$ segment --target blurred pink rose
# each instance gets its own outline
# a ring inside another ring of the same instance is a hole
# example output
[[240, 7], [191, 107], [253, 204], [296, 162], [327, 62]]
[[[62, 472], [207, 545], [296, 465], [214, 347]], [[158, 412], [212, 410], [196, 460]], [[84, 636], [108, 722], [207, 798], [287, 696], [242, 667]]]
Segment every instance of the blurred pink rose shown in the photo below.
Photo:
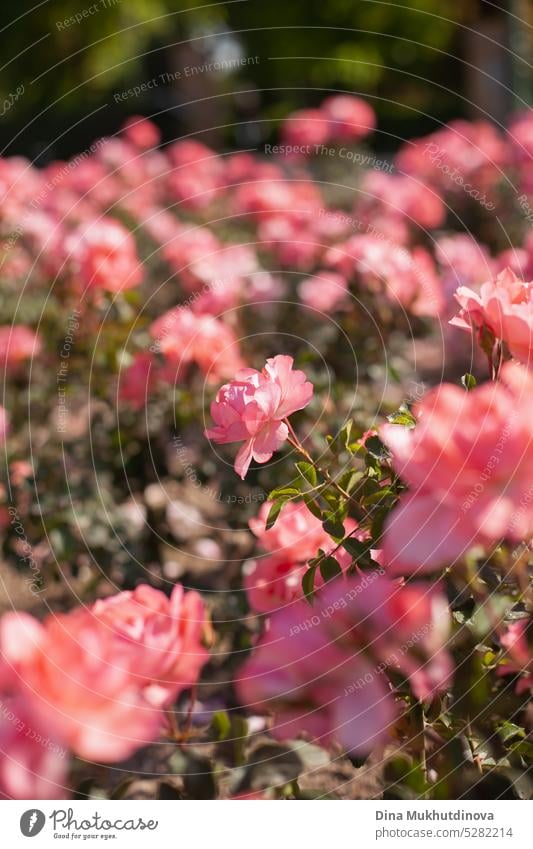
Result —
[[[487, 121], [469, 122], [465, 120], [454, 120], [441, 129], [423, 138], [408, 141], [396, 156], [396, 164], [399, 169], [415, 177], [430, 181], [444, 190], [458, 195], [463, 194], [466, 200], [469, 196], [468, 192], [485, 193], [504, 177], [503, 167], [509, 162], [509, 150], [504, 140], [493, 125]], [[481, 199], [486, 202], [487, 198], [481, 195]]]
[[244, 565], [244, 586], [250, 608], [256, 613], [270, 614], [303, 597], [302, 582], [303, 577], [308, 568], [306, 564], [277, 554], [246, 561]]
[[258, 261], [255, 252], [247, 245], [232, 244], [227, 246], [221, 246], [215, 251], [208, 254], [204, 253], [190, 263], [187, 269], [187, 280], [192, 282], [196, 294], [190, 306], [198, 314], [218, 315], [233, 307], [242, 299], [246, 299], [247, 290], [249, 285], [249, 276], [259, 269]]
[[40, 337], [30, 328], [25, 325], [6, 325], [0, 327], [0, 366], [9, 370], [15, 369], [23, 362], [40, 354], [42, 347], [42, 342]]
[[112, 292], [117, 292], [138, 286], [143, 280], [143, 271], [138, 257], [134, 239], [130, 232], [120, 223], [110, 218], [103, 218], [82, 226], [68, 239], [68, 247], [73, 265], [74, 273], [78, 275], [83, 285], [92, 289], [100, 289]]
[[526, 166], [529, 171], [533, 153], [533, 111], [530, 109], [515, 116], [513, 120], [511, 121], [507, 130], [507, 138], [511, 147], [513, 160], [518, 164]]
[[401, 496], [399, 504], [386, 521], [384, 533], [384, 561], [395, 574], [432, 571], [446, 564], [451, 565], [477, 543], [491, 546], [504, 537], [517, 541], [529, 538], [533, 532], [533, 379], [523, 367], [509, 363], [502, 368], [501, 383], [488, 383], [469, 392], [451, 384], [443, 384], [427, 393], [414, 410], [418, 423], [414, 429], [392, 424], [381, 426], [380, 436], [391, 451], [394, 469], [410, 487], [409, 492]]
[[48, 727], [40, 722], [40, 718], [31, 711], [29, 703], [21, 694], [5, 691], [0, 680], [0, 796], [15, 799], [27, 800], [38, 799], [65, 799], [69, 795], [66, 788], [69, 763], [68, 751], [63, 747], [60, 739], [54, 736]]
[[[267, 530], [266, 521], [272, 504], [265, 501], [256, 517], [250, 519], [249, 525], [264, 550], [271, 554], [266, 557], [258, 557], [245, 563], [245, 585], [250, 606], [256, 612], [269, 613], [295, 600], [303, 597], [302, 578], [307, 569], [307, 561], [317, 556], [320, 548], [326, 555], [331, 552], [345, 574], [352, 563], [352, 557], [343, 547], [338, 548], [335, 542], [325, 531], [320, 520], [312, 515], [303, 501], [290, 501], [284, 505], [274, 526]], [[368, 537], [368, 531], [358, 531], [356, 521], [348, 517], [343, 523], [345, 532], [362, 541]], [[317, 570], [314, 583], [315, 588], [320, 588], [325, 583]], [[378, 563], [381, 559], [381, 552], [373, 549], [370, 554]]]
[[268, 629], [250, 658], [241, 669], [236, 685], [241, 702], [254, 710], [274, 712], [273, 734], [282, 739], [298, 736], [303, 731], [327, 743], [335, 738], [350, 752], [365, 756], [377, 745], [385, 743], [397, 715], [390, 683], [384, 672], [388, 668], [399, 670], [409, 679], [418, 698], [428, 698], [448, 685], [452, 665], [445, 648], [449, 627], [448, 607], [437, 590], [415, 585], [406, 589], [375, 573], [367, 573], [346, 582], [333, 581], [319, 592], [312, 607], [302, 601], [271, 615]]
[[348, 289], [346, 279], [335, 272], [319, 271], [299, 284], [298, 291], [301, 300], [309, 307], [321, 312], [328, 312], [348, 307]]
[[408, 679], [417, 698], [424, 701], [445, 690], [451, 680], [453, 665], [446, 647], [451, 628], [450, 612], [446, 598], [439, 586], [413, 583], [406, 586], [381, 576], [363, 586], [364, 574], [355, 586], [361, 589], [348, 609], [341, 608], [337, 615], [337, 629], [353, 627], [354, 620], [360, 627], [373, 654], [387, 667], [401, 671]]
[[189, 267], [202, 258], [213, 256], [223, 247], [216, 235], [207, 227], [183, 227], [172, 215], [169, 220], [168, 215], [163, 218], [164, 211], [160, 211], [155, 222], [158, 232], [153, 231], [152, 235], [162, 243], [162, 253], [172, 270], [179, 275], [180, 280], [188, 291], [194, 294], [198, 288], [198, 281], [194, 274], [189, 274]]
[[321, 521], [312, 515], [303, 501], [290, 501], [284, 505], [274, 526], [266, 530], [266, 522], [272, 503], [266, 502], [262, 505], [257, 516], [249, 519], [249, 527], [258, 539], [263, 549], [273, 554], [281, 554], [294, 562], [304, 562], [317, 554], [319, 548], [332, 547], [332, 540], [324, 530]]
[[[530, 254], [526, 248], [513, 247], [503, 251], [497, 255], [493, 263], [494, 273], [498, 274], [508, 269], [523, 279], [527, 279], [531, 270], [533, 277], [533, 271]], [[489, 275], [485, 274], [480, 282], [485, 281]]]
[[533, 690], [533, 658], [528, 642], [528, 633], [531, 623], [526, 618], [508, 624], [505, 634], [501, 638], [501, 643], [505, 653], [504, 662], [497, 667], [497, 675], [502, 676], [513, 675], [518, 677], [515, 689], [518, 694]]
[[211, 405], [211, 414], [216, 426], [204, 432], [207, 437], [220, 444], [244, 441], [243, 447], [239, 450], [235, 462], [235, 470], [243, 480], [253, 458], [259, 463], [267, 462], [288, 437], [288, 428], [283, 419], [308, 405], [313, 393], [313, 385], [307, 381], [303, 372], [292, 368], [293, 357], [279, 355], [268, 360], [262, 372], [246, 369], [237, 373], [235, 380], [221, 387], [215, 400]]
[[415, 315], [434, 317], [440, 315], [444, 305], [444, 301], [439, 278], [431, 255], [422, 247], [416, 247], [410, 251], [406, 247], [392, 243], [389, 239], [374, 235], [355, 235], [346, 242], [331, 248], [326, 254], [324, 262], [348, 278], [357, 275], [365, 287], [378, 296], [382, 293], [394, 304], [403, 308]]
[[146, 118], [138, 116], [131, 116], [124, 124], [122, 128], [122, 132], [129, 142], [141, 150], [145, 150], [155, 147], [159, 144], [161, 138], [161, 134], [156, 124], [150, 120]]
[[156, 375], [156, 371], [154, 359], [151, 353], [141, 352], [136, 354], [131, 364], [125, 369], [121, 373], [119, 377], [118, 392], [119, 399], [129, 404], [135, 409], [139, 410], [143, 408], [146, 404], [152, 389]]
[[264, 220], [273, 215], [277, 216], [283, 212], [288, 215], [298, 214], [307, 216], [315, 214], [319, 215], [324, 203], [317, 185], [308, 179], [286, 179], [282, 171], [274, 165], [268, 163], [257, 168], [255, 180], [240, 185], [235, 194], [233, 203], [235, 214], [254, 215], [254, 222], [259, 215], [259, 220]]
[[197, 210], [201, 210], [209, 205], [220, 195], [223, 184], [224, 167], [223, 160], [212, 149], [198, 141], [187, 139], [173, 143], [167, 150], [169, 160], [174, 167], [167, 176], [166, 181], [170, 198], [176, 199], [186, 207]]
[[330, 139], [330, 119], [319, 109], [302, 109], [292, 113], [284, 120], [281, 131], [283, 143], [286, 145], [307, 148], [309, 145], [309, 150], [302, 149], [301, 153], [307, 153], [311, 155], [315, 153], [314, 146], [322, 144]]
[[303, 597], [302, 578], [307, 569], [307, 561], [318, 554], [319, 547], [327, 551], [333, 547], [334, 543], [324, 530], [321, 521], [311, 514], [303, 502], [289, 501], [282, 509], [277, 521], [273, 527], [266, 531], [266, 522], [272, 503], [264, 502], [257, 516], [249, 520], [249, 526], [258, 539], [262, 548], [272, 554], [249, 561], [245, 564], [245, 586], [250, 607], [258, 613], [270, 613], [294, 601]]
[[380, 171], [369, 171], [363, 179], [361, 186], [362, 197], [358, 201], [355, 211], [359, 213], [359, 206], [368, 213], [368, 210], [381, 210], [389, 214], [393, 212], [402, 216], [411, 224], [416, 224], [425, 229], [431, 229], [441, 226], [445, 220], [446, 210], [443, 200], [436, 189], [421, 182], [412, 176], [394, 175]]
[[44, 276], [56, 278], [63, 270], [66, 257], [65, 240], [66, 235], [64, 225], [56, 215], [36, 209], [25, 215], [23, 225], [23, 237], [25, 245]]
[[511, 354], [518, 360], [533, 368], [533, 282], [525, 282], [515, 275], [510, 269], [506, 269], [494, 279], [482, 285], [478, 294], [467, 287], [458, 287], [456, 297], [461, 309], [457, 317], [451, 320], [453, 325], [470, 330], [478, 331], [485, 327], [489, 329], [497, 339], [503, 340], [507, 345]]
[[193, 591], [186, 593], [181, 585], [176, 585], [169, 599], [163, 592], [142, 584], [133, 591], [126, 591], [95, 603], [92, 610], [97, 620], [115, 636], [114, 657], [128, 669], [149, 702], [158, 707], [169, 704], [185, 689], [190, 688], [198, 679], [201, 669], [208, 659], [208, 651], [201, 643], [207, 627], [207, 617], [203, 601], [198, 593]]
[[330, 134], [332, 139], [340, 141], [358, 141], [366, 136], [376, 128], [376, 116], [372, 107], [364, 99], [349, 95], [336, 95], [326, 98], [321, 105], [321, 110], [330, 121]]
[[[260, 641], [251, 657], [239, 671], [235, 686], [242, 704], [254, 711], [273, 712], [272, 735], [281, 740], [299, 737], [303, 731], [324, 744], [337, 740], [349, 752], [365, 756], [376, 746], [387, 741], [390, 727], [396, 718], [396, 709], [387, 679], [383, 675], [375, 674], [373, 660], [360, 649], [357, 638], [340, 641], [333, 621], [316, 612], [303, 600], [275, 613], [269, 619], [269, 630]], [[338, 601], [340, 584], [332, 585], [328, 595], [321, 596], [319, 609], [324, 610], [333, 597]], [[355, 686], [357, 681], [365, 681], [365, 676], [369, 682], [361, 687]], [[342, 593], [348, 598], [348, 591], [342, 583]]]
[[157, 737], [162, 723], [162, 713], [146, 699], [135, 678], [136, 657], [133, 651], [129, 664], [125, 665], [113, 632], [101, 624], [90, 611], [79, 608], [66, 615], [50, 615], [42, 625], [26, 614], [6, 614], [1, 621], [1, 638], [2, 652], [6, 662], [16, 675], [18, 688], [38, 718], [39, 725], [62, 740], [80, 757], [109, 763], [125, 758]]
[[177, 380], [180, 372], [189, 364], [195, 362], [211, 383], [228, 377], [243, 367], [244, 363], [240, 355], [238, 342], [232, 329], [220, 320], [208, 315], [196, 315], [190, 308], [179, 306], [168, 311], [151, 325], [150, 332], [155, 341], [154, 346], [178, 372], [174, 375]]
[[293, 270], [308, 271], [313, 267], [324, 250], [323, 241], [317, 231], [317, 220], [310, 216], [286, 212], [281, 212], [267, 217], [259, 223], [257, 236], [262, 247], [271, 251], [276, 260], [283, 266]]

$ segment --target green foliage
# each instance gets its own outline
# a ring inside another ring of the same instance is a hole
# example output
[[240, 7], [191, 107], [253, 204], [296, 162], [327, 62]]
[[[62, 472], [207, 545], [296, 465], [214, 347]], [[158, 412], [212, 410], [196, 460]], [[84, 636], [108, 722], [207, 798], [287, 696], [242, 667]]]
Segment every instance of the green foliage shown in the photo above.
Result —
[[[438, 81], [443, 67], [453, 62], [453, 42], [462, 10], [451, 10], [446, 0], [407, 0], [399, 6], [355, 0], [337, 0], [326, 4], [320, 0], [294, 0], [289, 4], [275, 0], [267, 4], [259, 1], [199, 5], [189, 0], [108, 0], [93, 4], [67, 0], [35, 5], [32, 0], [21, 0], [10, 12], [12, 20], [4, 21], [4, 35], [0, 55], [3, 70], [0, 98], [24, 86], [24, 94], [6, 117], [7, 125], [24, 127], [47, 102], [46, 115], [86, 116], [94, 109], [119, 111], [112, 94], [154, 77], [153, 70], [175, 72], [186, 56], [183, 45], [202, 62], [212, 58], [218, 34], [230, 31], [240, 41], [243, 56], [259, 58], [237, 73], [263, 92], [264, 133], [270, 134], [277, 120], [289, 110], [319, 99], [331, 89], [379, 96], [373, 104], [383, 116], [410, 121], [416, 114], [411, 110], [446, 109], [446, 93], [439, 89], [439, 98], [423, 78]], [[145, 108], [153, 112], [161, 98], [147, 97], [146, 101], [135, 98], [124, 107], [130, 112]], [[235, 88], [233, 76], [218, 75], [214, 83], [218, 92]], [[94, 6], [98, 11], [73, 21], [72, 17]], [[111, 115], [106, 111], [98, 118], [109, 122]], [[214, 91], [210, 80], [206, 92]]]

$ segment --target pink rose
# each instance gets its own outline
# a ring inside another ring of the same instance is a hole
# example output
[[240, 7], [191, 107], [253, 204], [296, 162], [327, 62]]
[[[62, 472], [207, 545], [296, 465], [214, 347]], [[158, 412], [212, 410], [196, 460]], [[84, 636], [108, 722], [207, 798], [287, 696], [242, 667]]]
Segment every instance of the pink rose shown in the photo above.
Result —
[[250, 368], [238, 372], [235, 380], [222, 386], [211, 406], [211, 413], [215, 426], [205, 431], [206, 436], [219, 444], [244, 442], [235, 459], [235, 471], [244, 479], [252, 459], [259, 463], [267, 462], [288, 437], [289, 431], [284, 419], [296, 411], [304, 408], [310, 402], [313, 392], [313, 385], [307, 381], [303, 372], [292, 368], [293, 357], [279, 355], [268, 360], [261, 373]]
[[244, 565], [244, 584], [249, 605], [254, 612], [262, 614], [271, 614], [303, 597], [302, 582], [303, 577], [308, 568], [305, 562], [299, 562], [277, 554], [247, 561]]
[[478, 331], [484, 327], [488, 328], [496, 338], [504, 341], [515, 358], [533, 368], [533, 282], [525, 282], [515, 275], [510, 269], [506, 269], [493, 280], [483, 284], [478, 294], [473, 290], [463, 286], [457, 289], [456, 298], [461, 308], [459, 314], [450, 322], [454, 325], [466, 329]]
[[15, 369], [27, 360], [32, 358], [40, 353], [42, 346], [41, 338], [30, 328], [25, 325], [6, 325], [0, 327], [0, 366], [9, 370]]
[[6, 614], [1, 621], [0, 633], [2, 652], [6, 662], [15, 673], [18, 688], [38, 719], [40, 727], [45, 727], [49, 733], [65, 741], [72, 750], [82, 758], [111, 762], [126, 758], [139, 748], [151, 742], [158, 736], [162, 722], [162, 713], [146, 699], [136, 679], [136, 653], [132, 651], [130, 663], [125, 664], [113, 632], [99, 622], [90, 611], [79, 608], [66, 615], [49, 616], [42, 625], [26, 614]]
[[517, 542], [533, 534], [533, 500], [531, 496], [533, 475], [533, 379], [526, 370], [515, 364], [507, 363], [502, 370], [501, 383], [489, 383], [468, 392], [454, 385], [444, 384], [428, 392], [414, 410], [418, 423], [414, 429], [392, 424], [381, 426], [380, 436], [390, 449], [394, 468], [409, 486], [409, 492], [403, 495], [385, 524], [383, 549], [385, 561], [395, 573], [427, 572], [454, 562], [476, 543], [491, 545], [506, 537]]
[[258, 229], [258, 239], [263, 246], [272, 252], [277, 261], [286, 268], [302, 271], [309, 271], [314, 265], [323, 251], [322, 244], [323, 240], [316, 231], [317, 221], [306, 215], [299, 215], [288, 212], [281, 212], [269, 216], [260, 222]]
[[363, 199], [362, 203], [363, 209], [378, 210], [402, 215], [410, 222], [426, 229], [430, 229], [441, 226], [445, 220], [446, 210], [444, 203], [439, 193], [433, 188], [421, 182], [412, 176], [394, 175], [381, 171], [370, 171], [364, 178], [362, 184]]
[[79, 276], [84, 286], [94, 289], [100, 289], [112, 292], [117, 292], [138, 286], [142, 282], [143, 276], [142, 267], [138, 258], [135, 242], [130, 232], [120, 223], [111, 218], [102, 218], [87, 225], [83, 225], [68, 239], [68, 246], [75, 271]]
[[400, 306], [415, 315], [438, 316], [443, 308], [444, 302], [439, 279], [431, 256], [423, 247], [416, 247], [411, 251], [380, 236], [364, 234], [351, 237], [348, 241], [329, 250], [325, 258], [326, 263], [348, 277], [356, 274], [364, 286], [379, 296], [383, 293], [392, 303]]
[[334, 272], [321, 271], [299, 284], [298, 293], [303, 303], [315, 310], [326, 313], [331, 311], [346, 308], [349, 304], [347, 283], [344, 277]]
[[122, 662], [136, 680], [144, 695], [151, 704], [161, 706], [170, 703], [184, 690], [195, 684], [208, 658], [208, 651], [201, 643], [207, 624], [206, 613], [200, 594], [192, 592], [185, 593], [181, 585], [176, 585], [169, 599], [163, 592], [142, 584], [133, 591], [126, 591], [95, 603], [92, 610], [96, 619], [109, 629], [115, 640], [115, 657], [123, 657]]
[[31, 709], [27, 700], [22, 695], [6, 692], [0, 687], [0, 796], [14, 799], [63, 799], [67, 797], [67, 774], [69, 763], [68, 753], [62, 746], [61, 742]]
[[189, 308], [179, 306], [168, 311], [151, 325], [150, 332], [155, 341], [155, 346], [163, 355], [167, 361], [179, 371], [183, 370], [189, 363], [195, 363], [211, 382], [227, 377], [243, 367], [244, 363], [240, 355], [238, 343], [233, 330], [220, 320], [208, 315], [198, 315]]
[[[274, 613], [270, 619], [268, 633], [262, 638], [251, 657], [241, 669], [235, 685], [241, 702], [254, 711], [274, 712], [274, 723], [270, 732], [281, 740], [300, 736], [303, 731], [325, 744], [337, 739], [346, 750], [359, 755], [366, 755], [376, 746], [387, 739], [389, 727], [397, 717], [394, 702], [384, 675], [373, 674], [373, 661], [354, 646], [336, 642], [335, 630], [319, 617], [319, 625], [313, 625], [313, 609], [301, 600], [289, 608]], [[350, 686], [366, 678], [370, 682], [348, 694]]]
[[293, 112], [282, 124], [282, 137], [285, 145], [300, 147], [309, 146], [309, 154], [314, 154], [314, 146], [322, 144], [330, 139], [330, 120], [320, 109], [303, 109]]
[[153, 356], [149, 353], [143, 352], [136, 354], [132, 362], [122, 373], [119, 378], [118, 395], [120, 400], [130, 404], [135, 409], [140, 410], [145, 406], [153, 385], [155, 377], [155, 366]]
[[497, 675], [502, 676], [513, 675], [518, 677], [515, 689], [518, 694], [533, 690], [533, 661], [528, 643], [528, 631], [531, 622], [526, 619], [521, 619], [508, 625], [505, 633], [501, 638], [501, 643], [505, 653], [504, 662], [497, 667]]
[[[396, 165], [400, 170], [424, 180], [428, 180], [448, 191], [468, 199], [468, 191], [486, 191], [496, 184], [504, 176], [502, 170], [509, 158], [507, 146], [495, 127], [487, 121], [469, 122], [465, 120], [454, 120], [439, 130], [421, 139], [409, 140], [396, 156]], [[480, 200], [487, 200], [481, 196]]]
[[321, 521], [310, 513], [306, 505], [301, 501], [290, 501], [283, 506], [278, 519], [272, 528], [266, 531], [266, 522], [271, 506], [271, 502], [265, 502], [261, 507], [257, 516], [249, 520], [249, 527], [258, 539], [263, 549], [273, 554], [281, 554], [294, 562], [304, 562], [315, 556], [320, 548], [326, 549], [332, 547], [332, 540], [324, 530]]
[[[257, 516], [249, 521], [250, 528], [257, 537], [261, 546], [270, 556], [253, 559], [245, 563], [245, 586], [250, 607], [258, 613], [271, 613], [277, 609], [303, 597], [302, 579], [307, 569], [307, 562], [318, 555], [319, 548], [327, 554], [331, 551], [344, 573], [352, 563], [352, 558], [344, 548], [339, 548], [323, 528], [321, 521], [312, 515], [304, 503], [300, 501], [290, 501], [284, 505], [274, 526], [266, 531], [266, 520], [271, 507], [269, 501], [263, 504]], [[364, 531], [356, 531], [357, 523], [352, 519], [346, 519], [344, 523], [345, 534], [351, 533], [360, 541], [369, 535]], [[314, 582], [315, 588], [320, 588], [324, 582], [318, 570]], [[372, 557], [379, 562], [380, 551], [371, 551]]]
[[451, 665], [445, 647], [449, 624], [446, 604], [437, 591], [414, 585], [406, 589], [374, 573], [366, 573], [347, 582], [334, 581], [318, 593], [313, 606], [301, 601], [270, 616], [268, 629], [250, 658], [241, 669], [236, 685], [240, 700], [252, 709], [274, 713], [273, 735], [282, 739], [298, 736], [303, 731], [327, 743], [335, 738], [350, 752], [365, 756], [377, 745], [385, 743], [397, 715], [390, 683], [385, 673], [388, 667], [401, 671], [410, 680], [418, 698], [428, 698], [435, 692], [445, 689], [449, 680]]
[[375, 129], [376, 123], [376, 116], [372, 107], [364, 99], [349, 95], [337, 95], [326, 98], [321, 105], [321, 110], [329, 120], [331, 137], [336, 140], [352, 142], [362, 139]]
[[122, 127], [122, 132], [129, 142], [141, 150], [145, 150], [158, 146], [161, 136], [159, 129], [155, 123], [146, 118], [138, 116], [130, 116]]

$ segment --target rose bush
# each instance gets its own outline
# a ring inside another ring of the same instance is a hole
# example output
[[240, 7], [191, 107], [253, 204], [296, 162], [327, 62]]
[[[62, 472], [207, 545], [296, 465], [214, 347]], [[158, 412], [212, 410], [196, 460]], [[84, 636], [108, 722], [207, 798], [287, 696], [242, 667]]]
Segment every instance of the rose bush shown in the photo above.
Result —
[[[314, 773], [325, 795], [338, 761], [347, 776], [371, 754], [369, 773], [388, 797], [439, 798], [501, 794], [501, 781], [527, 786], [531, 725], [531, 538], [533, 534], [533, 454], [531, 362], [531, 278], [533, 247], [524, 214], [531, 199], [531, 115], [517, 115], [504, 133], [485, 122], [456, 121], [379, 159], [358, 145], [379, 129], [372, 106], [344, 93], [285, 117], [277, 153], [217, 152], [197, 139], [162, 142], [159, 127], [141, 115], [130, 118], [117, 135], [97, 141], [86, 155], [38, 168], [19, 156], [0, 158], [0, 356], [3, 390], [0, 424], [5, 473], [0, 488], [3, 602], [0, 620], [0, 793], [9, 798], [116, 797], [311, 798]], [[153, 776], [139, 790], [138, 774]]]

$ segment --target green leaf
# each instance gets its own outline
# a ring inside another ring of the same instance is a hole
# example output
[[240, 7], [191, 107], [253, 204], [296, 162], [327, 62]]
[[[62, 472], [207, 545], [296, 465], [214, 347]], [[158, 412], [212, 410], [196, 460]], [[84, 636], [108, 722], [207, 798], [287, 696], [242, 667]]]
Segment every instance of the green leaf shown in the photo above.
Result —
[[382, 441], [376, 436], [371, 436], [366, 440], [365, 445], [367, 452], [378, 460], [382, 461], [386, 460], [390, 457], [390, 453]]
[[474, 376], [469, 373], [464, 373], [461, 378], [461, 382], [467, 391], [471, 391], [473, 389], [477, 386], [477, 382]]
[[312, 496], [306, 493], [303, 493], [303, 499], [307, 507], [312, 514], [313, 515], [320, 520], [322, 520], [322, 512], [319, 506], [317, 505]]
[[287, 499], [298, 497], [302, 494], [299, 489], [295, 487], [285, 487], [272, 490], [268, 496], [268, 501], [274, 501], [280, 498]]
[[376, 565], [370, 555], [370, 543], [368, 542], [364, 543], [352, 537], [350, 537], [342, 542], [342, 547], [350, 553], [357, 561], [361, 565], [369, 568]]
[[323, 514], [323, 519], [324, 521], [328, 520], [336, 524], [344, 523], [348, 515], [349, 509], [349, 502], [344, 500], [339, 499], [334, 509]]
[[338, 444], [334, 437], [328, 434], [327, 436], [326, 434], [326, 441], [329, 448], [333, 454], [337, 454], [338, 452]]
[[378, 548], [380, 547], [381, 538], [383, 533], [384, 524], [390, 510], [381, 508], [374, 513], [371, 528], [371, 532], [373, 543], [373, 547]]
[[339, 436], [341, 437], [343, 445], [348, 448], [351, 440], [351, 436], [354, 424], [353, 420], [348, 420], [341, 430]]
[[361, 455], [361, 456], [365, 454], [366, 450], [364, 446], [361, 442], [352, 442], [347, 446], [347, 450], [354, 456]]
[[509, 721], [504, 721], [497, 729], [503, 743], [506, 743], [518, 739], [524, 739], [526, 735], [524, 728], [517, 725]]
[[266, 520], [266, 530], [270, 530], [276, 522], [283, 507], [289, 499], [285, 498], [280, 498], [273, 503]]
[[231, 721], [226, 711], [218, 711], [213, 714], [210, 726], [210, 731], [216, 740], [220, 741], [227, 738], [231, 729]]
[[375, 495], [381, 492], [382, 488], [378, 482], [374, 477], [368, 477], [365, 481], [362, 488], [364, 498], [366, 499], [371, 496]]
[[314, 467], [311, 463], [304, 461], [300, 461], [295, 464], [297, 469], [304, 479], [314, 487], [317, 485], [317, 476], [316, 471]]
[[317, 566], [313, 564], [307, 571], [304, 575], [302, 579], [302, 589], [305, 597], [310, 601], [312, 601], [314, 594], [314, 589], [315, 575]]
[[327, 534], [328, 534], [336, 540], [341, 540], [345, 535], [345, 530], [343, 524], [339, 522], [334, 521], [333, 517], [330, 517], [323, 522], [323, 528]]
[[396, 499], [396, 494], [394, 490], [389, 487], [379, 487], [379, 489], [365, 497], [363, 500], [364, 505], [369, 505], [380, 502], [385, 499], [392, 496]]
[[339, 507], [340, 499], [341, 498], [338, 493], [334, 490], [328, 489], [324, 489], [321, 493], [322, 496], [332, 508], [332, 511], [336, 511]]
[[397, 411], [386, 417], [390, 423], [404, 426], [412, 428], [416, 425], [416, 420], [411, 412], [406, 405], [401, 405], [398, 411]]
[[320, 566], [319, 567], [321, 575], [324, 581], [327, 582], [337, 577], [342, 576], [342, 570], [339, 564], [335, 558], [331, 556], [328, 556], [320, 562]]
[[364, 474], [362, 471], [348, 470], [339, 477], [338, 482], [343, 490], [350, 494], [356, 486], [359, 481], [363, 478]]

